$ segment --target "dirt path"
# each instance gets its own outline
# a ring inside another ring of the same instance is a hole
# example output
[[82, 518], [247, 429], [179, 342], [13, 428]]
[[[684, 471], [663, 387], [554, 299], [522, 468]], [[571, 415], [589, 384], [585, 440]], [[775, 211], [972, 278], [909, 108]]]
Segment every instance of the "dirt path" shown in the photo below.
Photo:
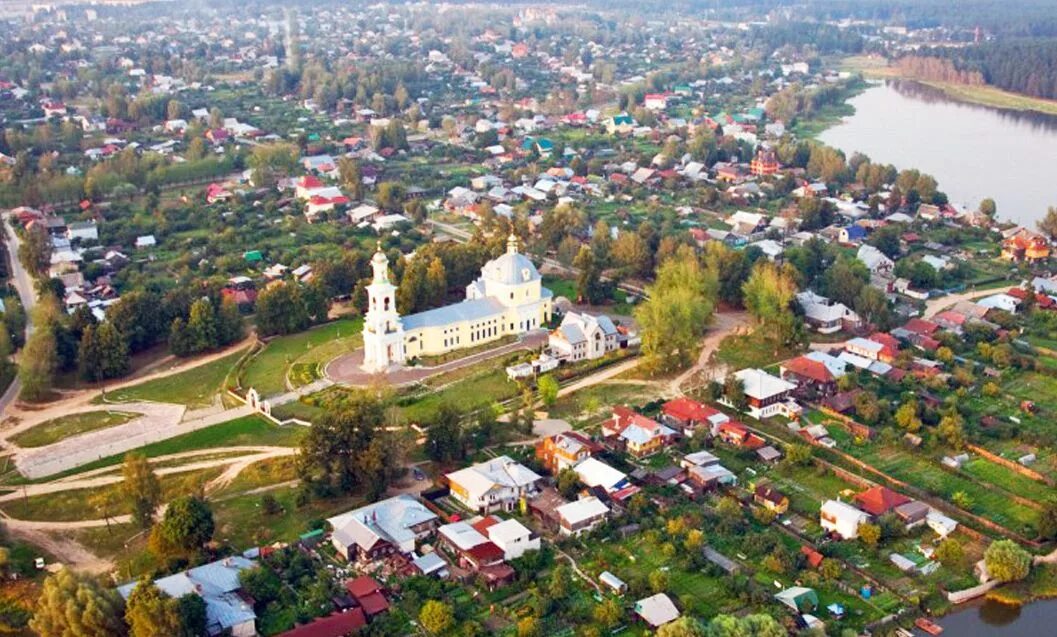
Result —
[[[51, 533], [31, 523], [9, 519], [4, 519], [4, 525], [8, 533], [13, 537], [40, 548], [49, 554], [61, 559], [63, 563], [76, 570], [99, 574], [110, 572], [115, 568], [115, 564], [110, 560], [99, 557], [77, 542], [69, 538], [57, 537]], [[75, 528], [91, 528], [86, 526], [74, 527]]]
[[576, 381], [559, 389], [557, 396], [559, 398], [583, 389], [602, 383], [636, 367], [642, 361], [637, 356], [615, 365], [606, 368], [596, 373], [583, 378]]
[[[669, 388], [669, 393], [676, 396], [682, 394], [682, 387], [698, 373], [709, 369], [712, 356], [726, 337], [748, 326], [749, 322], [748, 314], [744, 312], [726, 312], [715, 314], [713, 326], [703, 340], [701, 350], [696, 363], [673, 380]], [[710, 380], [724, 377], [721, 369], [711, 369]]]
[[962, 301], [967, 301], [1001, 292], [1005, 288], [995, 288], [987, 290], [973, 290], [959, 294], [942, 296], [927, 301], [923, 317], [927, 319], [932, 317], [944, 310]]

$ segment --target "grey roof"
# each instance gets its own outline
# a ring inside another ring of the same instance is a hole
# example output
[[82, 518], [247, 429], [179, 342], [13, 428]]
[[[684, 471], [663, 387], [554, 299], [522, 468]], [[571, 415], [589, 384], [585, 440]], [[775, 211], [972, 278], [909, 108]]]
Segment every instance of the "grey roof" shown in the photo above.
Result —
[[422, 573], [428, 575], [447, 568], [447, 563], [435, 551], [424, 555], [416, 559], [412, 562]]
[[[166, 594], [174, 598], [196, 593], [202, 597], [206, 604], [207, 629], [211, 635], [218, 634], [227, 629], [254, 620], [256, 616], [251, 606], [241, 599], [235, 592], [241, 587], [238, 576], [240, 571], [254, 566], [254, 562], [243, 557], [234, 556], [187, 570], [173, 575], [155, 580], [155, 585]], [[130, 582], [118, 588], [118, 591], [126, 600], [138, 582]]]
[[482, 269], [482, 277], [493, 282], [509, 285], [524, 283], [537, 280], [541, 278], [534, 264], [525, 255], [515, 252], [507, 252], [486, 264]]
[[383, 539], [397, 546], [414, 538], [414, 534], [409, 528], [437, 518], [435, 514], [427, 508], [413, 496], [402, 494], [331, 518], [327, 520], [334, 529], [333, 537], [346, 546], [356, 545], [365, 550], [370, 550], [379, 539]]
[[429, 327], [446, 326], [462, 321], [472, 321], [502, 314], [504, 309], [501, 303], [493, 298], [489, 297], [480, 299], [468, 300], [453, 304], [402, 317], [402, 324], [405, 331]]
[[566, 341], [571, 344], [575, 344], [584, 342], [587, 340], [585, 335], [578, 324], [567, 324], [561, 326], [559, 328]]

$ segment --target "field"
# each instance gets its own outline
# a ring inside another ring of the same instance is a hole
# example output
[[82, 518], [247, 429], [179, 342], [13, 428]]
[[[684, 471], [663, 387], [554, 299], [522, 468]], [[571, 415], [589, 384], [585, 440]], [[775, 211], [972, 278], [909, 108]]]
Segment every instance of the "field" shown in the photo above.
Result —
[[[208, 363], [179, 373], [123, 388], [106, 392], [105, 399], [109, 402], [151, 401], [184, 404], [190, 408], [206, 406], [212, 404], [217, 394], [223, 390], [228, 375], [237, 362], [244, 354], [243, 350]], [[94, 402], [102, 403], [103, 395]]]
[[70, 415], [47, 421], [32, 427], [11, 437], [10, 441], [23, 448], [39, 447], [49, 445], [68, 437], [91, 431], [107, 428], [125, 423], [137, 416], [133, 413], [119, 411], [103, 410]]
[[[241, 373], [240, 384], [245, 389], [254, 388], [263, 396], [281, 394], [287, 390], [286, 380], [287, 372], [294, 366], [317, 369], [339, 355], [353, 349], [361, 344], [361, 330], [362, 322], [358, 319], [340, 319], [297, 334], [274, 338], [246, 363]], [[311, 381], [314, 374], [298, 373], [298, 379]]]
[[733, 370], [737, 370], [751, 367], [764, 368], [771, 365], [776, 361], [784, 360], [798, 355], [801, 351], [796, 348], [776, 347], [756, 331], [747, 335], [731, 335], [724, 339], [715, 354], [716, 359]]

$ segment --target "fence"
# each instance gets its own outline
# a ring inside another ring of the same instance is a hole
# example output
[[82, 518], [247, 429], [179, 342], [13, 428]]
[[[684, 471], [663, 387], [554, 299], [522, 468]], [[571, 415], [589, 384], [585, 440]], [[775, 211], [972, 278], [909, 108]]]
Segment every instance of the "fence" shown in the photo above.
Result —
[[997, 455], [981, 447], [968, 443], [966, 448], [990, 461], [1000, 465], [1030, 479], [1041, 482], [1051, 486], [1057, 485], [1054, 480], [1020, 464]]

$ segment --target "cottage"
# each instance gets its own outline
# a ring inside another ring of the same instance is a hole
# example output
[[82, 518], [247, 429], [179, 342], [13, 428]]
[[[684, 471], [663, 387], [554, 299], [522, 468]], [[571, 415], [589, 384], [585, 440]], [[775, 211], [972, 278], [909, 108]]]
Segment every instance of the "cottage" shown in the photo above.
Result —
[[844, 330], [858, 329], [862, 322], [859, 315], [845, 305], [809, 291], [798, 293], [796, 299], [804, 314], [805, 321], [819, 333], [828, 334]]
[[837, 381], [845, 374], [846, 362], [823, 352], [809, 352], [808, 354], [791, 359], [781, 364], [779, 374], [782, 379], [794, 383], [798, 386], [797, 391], [801, 393], [808, 388], [817, 395], [822, 396], [833, 394], [837, 388]]
[[860, 525], [870, 520], [869, 515], [853, 506], [838, 500], [827, 500], [822, 504], [820, 512], [820, 524], [824, 530], [835, 534], [843, 539], [854, 539], [858, 537]]
[[753, 499], [755, 503], [779, 515], [783, 514], [787, 511], [790, 499], [776, 489], [769, 485], [758, 485], [755, 489], [753, 495]]
[[590, 457], [577, 464], [573, 469], [579, 477], [581, 482], [588, 488], [600, 487], [608, 493], [620, 491], [631, 484], [626, 474], [595, 458]]
[[475, 511], [486, 513], [496, 510], [512, 511], [522, 498], [536, 493], [542, 477], [526, 467], [506, 456], [502, 456], [446, 475], [453, 498]]
[[881, 516], [903, 505], [911, 502], [911, 499], [883, 486], [876, 486], [855, 495], [853, 499], [857, 506], [862, 510], [873, 516]]
[[566, 313], [560, 326], [549, 335], [548, 344], [555, 357], [572, 362], [597, 359], [619, 348], [617, 327], [606, 315], [594, 316], [570, 311]]
[[557, 507], [556, 511], [559, 519], [559, 529], [561, 534], [576, 536], [589, 532], [604, 521], [609, 512], [609, 508], [597, 498], [592, 495], [579, 500]]
[[677, 434], [674, 430], [653, 420], [641, 415], [626, 407], [619, 406], [614, 408], [612, 417], [602, 428], [603, 434], [606, 438], [623, 447], [631, 454], [640, 458], [651, 455], [673, 442]]
[[429, 537], [437, 527], [439, 517], [413, 496], [405, 494], [377, 502], [328, 519], [328, 523], [333, 530], [331, 541], [337, 552], [347, 560], [367, 563], [393, 553], [411, 554], [415, 549], [416, 543]]
[[861, 245], [858, 250], [857, 255], [858, 260], [864, 263], [871, 274], [890, 275], [894, 269], [894, 262], [875, 247], [870, 245]]
[[661, 419], [667, 424], [679, 430], [685, 435], [690, 436], [697, 427], [704, 427], [711, 433], [715, 427], [722, 423], [730, 420], [728, 416], [719, 410], [686, 397], [679, 397], [665, 403], [662, 407]]
[[637, 601], [634, 607], [635, 614], [654, 629], [669, 623], [679, 618], [680, 613], [670, 598], [665, 593], [659, 593], [650, 597]]
[[735, 378], [743, 383], [745, 395], [748, 400], [748, 413], [753, 417], [759, 419], [766, 418], [781, 414], [788, 414], [791, 407], [785, 403], [796, 388], [794, 384], [772, 375], [760, 369], [751, 368], [740, 370], [734, 374]]
[[563, 469], [571, 468], [601, 450], [601, 446], [590, 439], [587, 435], [577, 431], [567, 431], [540, 440], [536, 446], [536, 457], [544, 467], [555, 476]]
[[511, 560], [519, 558], [527, 552], [540, 549], [540, 537], [515, 519], [500, 520], [497, 516], [491, 515], [472, 525], [475, 529], [485, 534], [491, 542], [503, 550], [505, 560]]

